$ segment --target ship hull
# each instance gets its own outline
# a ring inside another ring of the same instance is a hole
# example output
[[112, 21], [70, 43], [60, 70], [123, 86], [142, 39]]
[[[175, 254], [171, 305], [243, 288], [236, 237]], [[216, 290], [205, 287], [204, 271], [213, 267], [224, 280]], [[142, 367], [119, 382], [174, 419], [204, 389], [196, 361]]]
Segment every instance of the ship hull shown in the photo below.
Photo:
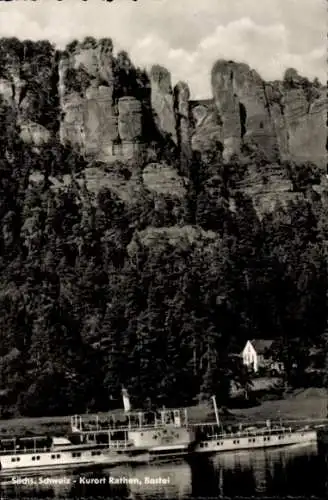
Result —
[[249, 450], [263, 448], [279, 447], [303, 443], [317, 442], [317, 435], [316, 431], [301, 431], [299, 432], [284, 433], [272, 435], [266, 434], [267, 435], [245, 436], [219, 437], [216, 439], [211, 438], [203, 440], [196, 444], [194, 448], [194, 453], [215, 453], [228, 451]]
[[0, 473], [1, 475], [13, 473], [26, 473], [27, 471], [36, 472], [41, 472], [57, 470], [76, 469], [102, 465], [107, 466], [114, 466], [130, 462], [136, 462], [139, 457], [126, 454], [118, 454], [105, 451], [94, 451], [81, 452], [79, 456], [72, 456], [73, 454], [69, 452], [53, 453], [46, 452], [17, 454], [13, 455], [4, 455], [0, 456], [0, 462], [1, 468]]

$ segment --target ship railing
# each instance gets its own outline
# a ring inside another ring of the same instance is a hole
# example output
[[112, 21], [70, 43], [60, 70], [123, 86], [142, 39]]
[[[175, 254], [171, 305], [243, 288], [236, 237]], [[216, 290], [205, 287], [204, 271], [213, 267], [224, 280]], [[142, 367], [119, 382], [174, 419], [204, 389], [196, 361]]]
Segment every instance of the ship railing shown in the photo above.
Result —
[[35, 454], [47, 452], [54, 452], [53, 448], [45, 447], [43, 448], [37, 448], [33, 449], [25, 448], [19, 448], [4, 450], [0, 450], [0, 456], [13, 455], [31, 454]]
[[[140, 431], [156, 429], [172, 427], [178, 427], [172, 423], [173, 424], [163, 424], [160, 422], [152, 424], [146, 424], [141, 426], [137, 425], [133, 425], [129, 426], [128, 425], [120, 426], [102, 426], [102, 427], [87, 425], [84, 424], [82, 428], [79, 432], [81, 434], [94, 434], [109, 433], [107, 432], [113, 433], [121, 431], [131, 432], [132, 431]], [[179, 427], [188, 427], [183, 425]]]
[[242, 437], [254, 437], [270, 435], [274, 435], [289, 434], [293, 432], [291, 427], [287, 428], [273, 429], [266, 429], [255, 431], [246, 431], [226, 432], [218, 434], [208, 434], [205, 438], [216, 440], [231, 438]]

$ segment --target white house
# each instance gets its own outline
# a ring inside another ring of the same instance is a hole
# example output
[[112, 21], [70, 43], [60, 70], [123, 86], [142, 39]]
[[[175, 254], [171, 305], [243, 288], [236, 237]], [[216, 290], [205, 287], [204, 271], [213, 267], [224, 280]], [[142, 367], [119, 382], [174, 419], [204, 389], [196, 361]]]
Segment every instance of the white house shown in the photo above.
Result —
[[265, 357], [266, 352], [270, 349], [273, 343], [273, 340], [257, 339], [252, 340], [248, 340], [241, 354], [244, 365], [250, 368], [256, 373], [262, 367], [268, 367], [268, 362], [267, 357]]

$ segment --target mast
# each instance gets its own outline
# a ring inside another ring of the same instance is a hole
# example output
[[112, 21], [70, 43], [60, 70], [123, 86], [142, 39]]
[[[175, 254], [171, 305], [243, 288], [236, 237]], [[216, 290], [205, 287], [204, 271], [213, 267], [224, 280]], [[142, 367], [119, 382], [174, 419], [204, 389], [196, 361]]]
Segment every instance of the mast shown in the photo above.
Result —
[[215, 414], [216, 422], [218, 426], [219, 428], [220, 426], [220, 422], [218, 410], [216, 400], [216, 398], [214, 394], [212, 397], [214, 410]]

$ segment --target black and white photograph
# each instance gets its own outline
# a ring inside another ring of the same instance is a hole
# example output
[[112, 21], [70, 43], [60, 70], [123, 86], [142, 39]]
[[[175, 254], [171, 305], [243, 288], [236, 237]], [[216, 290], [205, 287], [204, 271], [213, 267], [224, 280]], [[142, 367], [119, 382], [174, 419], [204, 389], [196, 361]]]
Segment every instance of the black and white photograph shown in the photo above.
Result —
[[129, 500], [264, 499], [328, 499], [328, 323], [327, 2], [319, 0], [0, 0], [0, 499], [124, 499]]

